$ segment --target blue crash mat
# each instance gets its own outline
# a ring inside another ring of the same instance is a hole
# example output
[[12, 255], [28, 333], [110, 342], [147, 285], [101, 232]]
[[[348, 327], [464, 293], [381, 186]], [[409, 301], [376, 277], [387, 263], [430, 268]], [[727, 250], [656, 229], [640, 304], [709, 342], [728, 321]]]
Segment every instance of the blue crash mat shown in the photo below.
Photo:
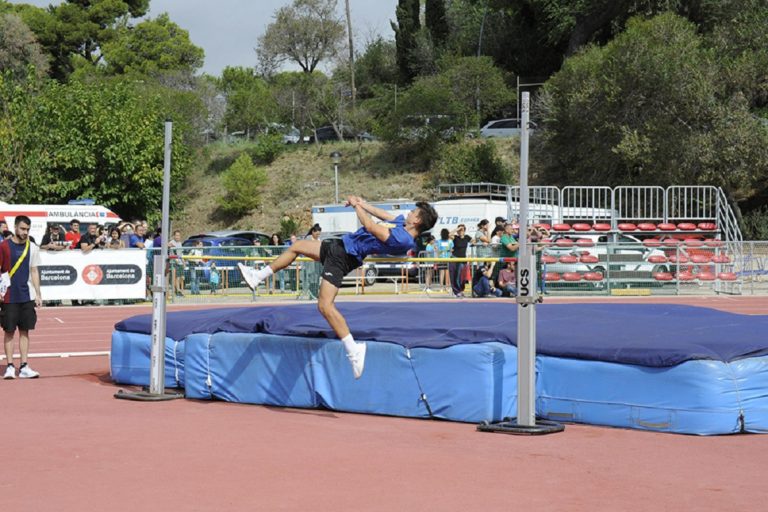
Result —
[[[656, 367], [670, 367], [689, 360], [708, 359], [727, 362], [741, 358], [768, 354], [768, 315], [750, 316], [691, 306], [647, 304], [592, 304], [544, 304], [537, 307], [537, 352], [544, 355]], [[344, 302], [337, 304], [356, 339], [395, 343], [406, 347], [444, 348], [458, 344], [498, 342], [516, 345], [517, 306], [509, 302], [462, 302], [448, 303], [358, 303]], [[264, 333], [289, 336], [335, 339], [335, 335], [313, 304], [281, 306], [263, 306], [172, 312], [167, 315], [167, 337], [180, 341], [192, 333]], [[151, 315], [139, 315], [121, 321], [114, 327], [119, 331], [151, 334]]]

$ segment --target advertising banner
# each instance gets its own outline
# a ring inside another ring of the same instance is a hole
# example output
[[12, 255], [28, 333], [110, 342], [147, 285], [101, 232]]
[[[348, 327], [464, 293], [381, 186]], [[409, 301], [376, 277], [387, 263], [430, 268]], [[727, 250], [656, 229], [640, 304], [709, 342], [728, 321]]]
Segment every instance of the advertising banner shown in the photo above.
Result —
[[43, 301], [54, 300], [139, 299], [146, 297], [146, 280], [147, 252], [139, 249], [121, 249], [119, 250], [94, 250], [88, 253], [83, 253], [79, 250], [48, 251], [40, 250], [41, 265], [39, 269]]

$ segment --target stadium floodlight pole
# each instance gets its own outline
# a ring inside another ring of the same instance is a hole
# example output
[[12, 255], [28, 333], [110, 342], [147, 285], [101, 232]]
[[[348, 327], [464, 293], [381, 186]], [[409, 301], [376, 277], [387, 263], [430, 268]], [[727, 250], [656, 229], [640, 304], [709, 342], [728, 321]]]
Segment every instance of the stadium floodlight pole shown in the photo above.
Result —
[[518, 264], [517, 269], [518, 292], [517, 299], [517, 384], [518, 388], [517, 407], [517, 416], [514, 421], [503, 421], [493, 424], [485, 422], [477, 427], [480, 431], [516, 434], [544, 434], [562, 431], [564, 427], [560, 424], [543, 420], [537, 424], [535, 413], [536, 397], [535, 369], [536, 347], [536, 305], [539, 300], [538, 294], [537, 269], [533, 245], [529, 244], [527, 236], [529, 215], [528, 159], [529, 150], [530, 93], [523, 92], [521, 110], [520, 165], [519, 185], [520, 189], [519, 206]]
[[168, 400], [182, 397], [182, 394], [165, 392], [165, 356], [166, 320], [166, 264], [168, 256], [169, 216], [171, 164], [171, 149], [173, 124], [171, 120], [166, 120], [164, 127], [164, 155], [161, 224], [161, 238], [162, 242], [159, 254], [155, 253], [153, 258], [154, 266], [152, 292], [153, 301], [151, 333], [150, 378], [149, 392], [126, 393], [121, 390], [114, 397], [119, 398], [143, 401], [151, 401]]

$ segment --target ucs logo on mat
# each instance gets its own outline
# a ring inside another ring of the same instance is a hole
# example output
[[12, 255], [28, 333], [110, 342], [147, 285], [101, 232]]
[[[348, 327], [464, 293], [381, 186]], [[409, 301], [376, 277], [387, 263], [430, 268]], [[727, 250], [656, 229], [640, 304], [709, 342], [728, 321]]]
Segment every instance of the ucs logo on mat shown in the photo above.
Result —
[[126, 264], [116, 264], [112, 265], [89, 265], [84, 268], [82, 274], [83, 281], [87, 284], [92, 285], [99, 285], [134, 284], [140, 281], [143, 277], [141, 268], [136, 265]]

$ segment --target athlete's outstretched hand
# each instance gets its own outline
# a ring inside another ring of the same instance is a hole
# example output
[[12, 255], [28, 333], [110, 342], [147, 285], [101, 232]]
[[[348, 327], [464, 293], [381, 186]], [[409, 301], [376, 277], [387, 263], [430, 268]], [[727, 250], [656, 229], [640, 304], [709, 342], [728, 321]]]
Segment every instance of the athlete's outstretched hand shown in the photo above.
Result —
[[348, 196], [345, 205], [348, 206], [354, 207], [364, 202], [359, 196], [355, 196], [352, 195]]

